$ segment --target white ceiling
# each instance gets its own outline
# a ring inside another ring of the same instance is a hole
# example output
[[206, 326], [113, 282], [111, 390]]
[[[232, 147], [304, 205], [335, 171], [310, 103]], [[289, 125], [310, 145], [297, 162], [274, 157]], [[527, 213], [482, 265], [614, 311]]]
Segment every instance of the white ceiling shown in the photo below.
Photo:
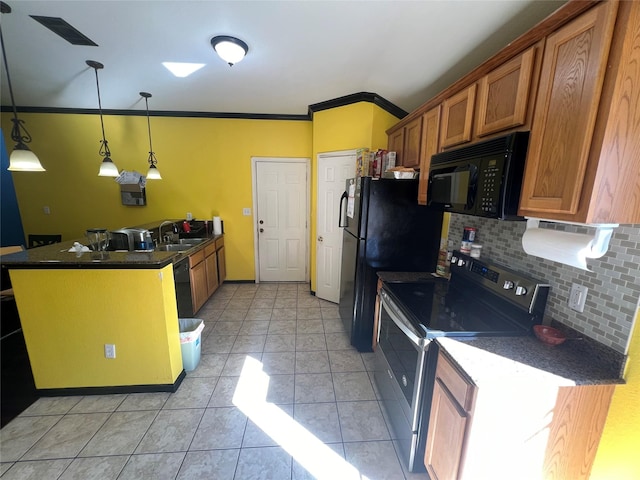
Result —
[[[99, 73], [103, 109], [145, 109], [139, 91], [151, 92], [150, 110], [306, 115], [309, 105], [358, 92], [373, 92], [409, 112], [483, 61], [560, 6], [564, 1], [539, 0], [405, 1], [274, 1], [106, 0], [46, 1], [8, 0], [12, 13], [2, 15], [1, 22], [16, 102], [19, 106], [88, 109], [98, 108], [94, 71], [84, 64], [90, 58], [106, 65]], [[209, 43], [215, 35], [234, 35], [249, 44], [249, 53], [243, 61], [231, 67], [218, 58]], [[61, 17], [100, 46], [73, 46], [28, 16], [31, 15]], [[186, 78], [176, 78], [160, 64], [165, 61], [206, 63], [205, 67]], [[3, 73], [1, 99], [3, 107], [11, 104]]]

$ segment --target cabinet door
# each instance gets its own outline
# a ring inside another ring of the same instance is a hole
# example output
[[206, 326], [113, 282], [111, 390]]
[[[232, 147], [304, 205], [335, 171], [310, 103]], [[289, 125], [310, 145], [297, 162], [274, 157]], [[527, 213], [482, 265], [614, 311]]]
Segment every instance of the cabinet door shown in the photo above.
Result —
[[206, 270], [206, 262], [202, 261], [193, 267], [190, 271], [191, 280], [192, 298], [194, 314], [201, 308], [208, 298], [208, 294]]
[[472, 132], [473, 117], [476, 89], [476, 83], [468, 88], [445, 100], [442, 107], [442, 127], [440, 144], [442, 148], [446, 148], [470, 141]]
[[218, 282], [220, 286], [226, 278], [226, 270], [225, 249], [224, 245], [217, 250], [217, 258], [218, 278]]
[[390, 134], [388, 140], [388, 151], [395, 151], [397, 155], [396, 156], [396, 166], [402, 165], [403, 158], [404, 138], [404, 128], [400, 128], [400, 129]]
[[549, 36], [546, 43], [525, 171], [521, 197], [520, 214], [556, 218], [554, 214], [575, 215], [578, 209], [593, 135], [616, 13], [615, 5], [604, 3], [589, 10]]
[[217, 256], [215, 251], [206, 257], [205, 260], [206, 280], [207, 284], [207, 298], [211, 296], [219, 286], [218, 275]]
[[478, 137], [520, 126], [525, 123], [535, 56], [535, 46], [527, 51], [497, 68], [479, 81], [476, 133]]
[[421, 144], [422, 134], [422, 127], [423, 119], [422, 116], [407, 124], [404, 128], [404, 139], [403, 156], [401, 165], [408, 167], [419, 167], [420, 163]]
[[427, 201], [428, 180], [431, 157], [438, 152], [441, 106], [437, 106], [423, 115], [422, 128], [423, 133], [422, 138], [420, 161], [420, 172], [418, 196], [418, 204], [426, 205]]
[[434, 479], [456, 479], [459, 471], [467, 419], [466, 414], [449, 393], [438, 377], [435, 383], [431, 409], [424, 462], [430, 477]]

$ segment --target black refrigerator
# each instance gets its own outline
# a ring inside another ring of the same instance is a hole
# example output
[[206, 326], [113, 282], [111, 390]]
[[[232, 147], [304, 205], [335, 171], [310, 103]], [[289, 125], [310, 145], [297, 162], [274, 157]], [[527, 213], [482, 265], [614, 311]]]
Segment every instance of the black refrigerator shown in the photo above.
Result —
[[339, 311], [352, 345], [362, 352], [372, 351], [375, 300], [378, 271], [435, 272], [440, 242], [443, 212], [417, 204], [418, 179], [374, 179], [370, 177], [360, 177], [346, 180], [346, 190], [341, 197], [339, 221], [343, 231], [343, 242], [340, 289]]

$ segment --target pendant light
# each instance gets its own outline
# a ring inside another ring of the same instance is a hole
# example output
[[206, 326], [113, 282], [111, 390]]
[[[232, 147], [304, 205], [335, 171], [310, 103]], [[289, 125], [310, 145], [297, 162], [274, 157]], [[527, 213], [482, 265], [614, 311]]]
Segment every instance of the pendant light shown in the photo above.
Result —
[[[40, 172], [45, 171], [36, 155], [29, 149], [27, 145], [32, 139], [25, 126], [23, 121], [18, 118], [11, 81], [9, 73], [4, 40], [0, 26], [0, 42], [2, 46], [2, 53], [13, 111], [11, 138], [16, 144], [10, 156], [9, 171], [23, 171]], [[11, 13], [11, 7], [4, 2], [0, 2], [0, 13], [4, 14]]]
[[211, 39], [211, 45], [220, 57], [231, 66], [241, 61], [248, 52], [248, 45], [243, 41], [237, 38], [230, 36], [217, 36]]
[[98, 101], [100, 118], [102, 135], [101, 146], [99, 152], [100, 156], [104, 157], [99, 170], [99, 176], [117, 177], [119, 174], [118, 169], [111, 159], [111, 153], [108, 146], [108, 143], [105, 136], [102, 111], [98, 75], [98, 70], [104, 68], [104, 65], [96, 61], [91, 60], [87, 60], [86, 63], [89, 67], [93, 68], [95, 72], [96, 82], [98, 97]]
[[145, 98], [147, 117], [148, 128], [149, 144], [149, 155], [148, 162], [150, 166], [146, 178], [149, 179], [154, 179], [161, 180], [162, 178], [159, 171], [156, 166], [157, 160], [153, 151], [152, 145], [150, 123], [149, 111], [148, 104], [148, 98], [152, 97], [151, 93], [145, 92], [139, 92], [140, 95]]

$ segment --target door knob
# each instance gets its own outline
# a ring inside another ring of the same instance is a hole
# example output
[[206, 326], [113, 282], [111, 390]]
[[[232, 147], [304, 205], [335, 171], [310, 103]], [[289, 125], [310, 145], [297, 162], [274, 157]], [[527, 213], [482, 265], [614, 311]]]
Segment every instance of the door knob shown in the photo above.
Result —
[[323, 238], [324, 237], [320, 236], [316, 239], [320, 242], [323, 242]]
[[259, 230], [260, 233], [263, 233], [264, 231], [263, 227], [262, 229], [261, 227]]

